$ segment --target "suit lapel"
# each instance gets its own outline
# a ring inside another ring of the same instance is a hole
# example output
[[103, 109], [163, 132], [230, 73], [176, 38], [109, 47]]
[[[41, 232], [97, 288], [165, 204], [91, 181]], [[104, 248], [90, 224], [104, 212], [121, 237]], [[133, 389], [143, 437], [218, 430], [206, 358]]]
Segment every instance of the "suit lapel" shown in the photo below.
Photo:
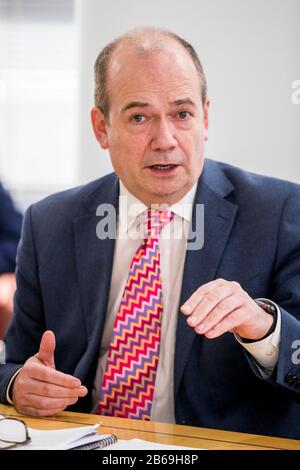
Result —
[[[96, 215], [97, 209], [101, 204], [105, 204], [106, 208], [110, 208], [112, 217], [117, 213], [119, 192], [118, 187], [118, 179], [113, 175], [109, 180], [102, 185], [92, 194], [88, 196], [84, 202], [89, 211], [84, 215], [75, 219], [73, 223], [75, 240], [75, 254], [79, 284], [80, 294], [89, 339], [94, 332], [97, 335], [98, 341], [103, 327], [107, 306], [111, 278], [115, 240], [114, 221], [112, 221], [112, 226], [114, 233], [110, 238], [103, 239], [99, 239], [96, 232], [97, 225], [102, 218]], [[106, 211], [104, 217], [108, 216]]]
[[[214, 279], [233, 225], [237, 210], [237, 206], [223, 198], [233, 191], [233, 187], [225, 175], [215, 162], [206, 161], [205, 167], [199, 181], [194, 203], [192, 221], [192, 228], [195, 232], [195, 226], [196, 204], [204, 204], [204, 244], [202, 249], [187, 251], [184, 268], [183, 279], [180, 301], [180, 306], [202, 285]], [[196, 334], [192, 328], [187, 325], [185, 316], [179, 312], [176, 337], [175, 358], [174, 395], [176, 400], [178, 389], [189, 355]]]
[[[84, 214], [73, 220], [75, 247], [75, 254], [80, 293], [89, 341], [97, 347], [103, 330], [110, 288], [115, 242], [115, 236], [101, 240], [96, 236], [96, 228], [101, 218], [96, 215], [97, 207], [102, 204], [108, 204], [117, 211], [118, 206], [119, 187], [117, 177], [113, 175], [88, 196], [84, 202], [87, 209]], [[187, 251], [184, 268], [183, 281], [180, 299], [181, 306], [200, 285], [214, 279], [225, 247], [232, 228], [237, 210], [237, 206], [223, 198], [234, 190], [231, 184], [216, 163], [207, 161], [199, 182], [195, 198], [192, 221], [192, 228], [195, 232], [195, 224], [196, 204], [204, 204], [205, 227], [204, 234], [204, 245], [202, 249]], [[175, 399], [193, 341], [196, 336], [193, 329], [187, 326], [186, 317], [179, 312], [176, 336], [174, 388]]]

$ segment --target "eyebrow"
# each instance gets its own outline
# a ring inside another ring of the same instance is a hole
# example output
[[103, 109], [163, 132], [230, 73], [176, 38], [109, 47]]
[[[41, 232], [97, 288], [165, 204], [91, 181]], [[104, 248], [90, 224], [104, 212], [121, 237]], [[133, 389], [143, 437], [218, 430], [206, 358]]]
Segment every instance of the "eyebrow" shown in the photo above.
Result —
[[176, 106], [189, 104], [190, 105], [194, 107], [196, 106], [194, 101], [192, 99], [188, 98], [183, 98], [185, 99], [178, 99], [170, 103], [172, 105], [176, 105]]
[[[140, 108], [144, 108], [149, 106], [149, 103], [145, 102], [135, 101], [131, 101], [133, 102], [130, 102], [123, 107], [122, 110], [123, 113], [132, 108], [136, 108], [136, 107]], [[190, 105], [194, 107], [196, 106], [194, 102], [194, 101], [189, 98], [184, 98], [182, 99], [178, 99], [171, 102], [169, 103], [172, 105], [178, 106], [183, 105]]]
[[148, 106], [149, 106], [149, 104], [144, 102], [135, 101], [131, 101], [133, 102], [130, 102], [122, 108], [122, 112], [126, 112], [128, 110], [132, 108], [138, 107], [140, 108], [144, 108]]

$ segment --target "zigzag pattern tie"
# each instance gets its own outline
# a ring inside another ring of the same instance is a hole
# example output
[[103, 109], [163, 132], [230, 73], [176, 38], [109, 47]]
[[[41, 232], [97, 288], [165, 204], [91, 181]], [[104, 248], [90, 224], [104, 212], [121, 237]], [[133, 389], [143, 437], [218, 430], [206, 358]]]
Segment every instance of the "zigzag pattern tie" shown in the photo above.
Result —
[[160, 231], [164, 225], [173, 219], [173, 212], [166, 210], [148, 209], [147, 214], [145, 240], [133, 257], [127, 281], [115, 322], [105, 372], [103, 378], [98, 411], [99, 414], [125, 418], [150, 420], [160, 345], [161, 321], [163, 307], [162, 288], [160, 274], [160, 255], [158, 239]]

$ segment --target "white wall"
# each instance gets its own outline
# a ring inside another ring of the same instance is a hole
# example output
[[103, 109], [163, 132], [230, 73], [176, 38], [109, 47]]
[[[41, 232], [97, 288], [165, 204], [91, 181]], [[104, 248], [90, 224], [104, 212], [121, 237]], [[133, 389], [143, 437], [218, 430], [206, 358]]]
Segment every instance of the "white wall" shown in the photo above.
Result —
[[116, 36], [134, 27], [144, 25], [162, 26], [174, 31], [192, 43], [198, 52], [207, 73], [209, 94], [212, 103], [210, 136], [207, 148], [207, 156], [232, 163], [250, 170], [300, 182], [300, 105], [292, 104], [292, 82], [300, 78], [300, 0], [188, 0], [176, 4], [174, 0], [85, 0], [77, 0], [81, 35], [80, 90], [79, 152], [80, 156], [78, 181], [83, 182], [96, 178], [110, 171], [109, 155], [100, 149], [92, 133], [88, 114], [93, 103], [93, 64], [101, 48]]

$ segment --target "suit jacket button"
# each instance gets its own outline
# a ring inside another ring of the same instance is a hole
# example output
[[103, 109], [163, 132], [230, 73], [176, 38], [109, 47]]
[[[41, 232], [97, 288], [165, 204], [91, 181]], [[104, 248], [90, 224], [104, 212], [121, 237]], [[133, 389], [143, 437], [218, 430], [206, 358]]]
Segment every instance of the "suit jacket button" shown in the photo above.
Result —
[[295, 375], [293, 375], [293, 378], [292, 385], [297, 386], [298, 384], [298, 377]]
[[293, 385], [294, 382], [297, 377], [291, 373], [288, 373], [285, 378], [286, 382], [291, 385]]

